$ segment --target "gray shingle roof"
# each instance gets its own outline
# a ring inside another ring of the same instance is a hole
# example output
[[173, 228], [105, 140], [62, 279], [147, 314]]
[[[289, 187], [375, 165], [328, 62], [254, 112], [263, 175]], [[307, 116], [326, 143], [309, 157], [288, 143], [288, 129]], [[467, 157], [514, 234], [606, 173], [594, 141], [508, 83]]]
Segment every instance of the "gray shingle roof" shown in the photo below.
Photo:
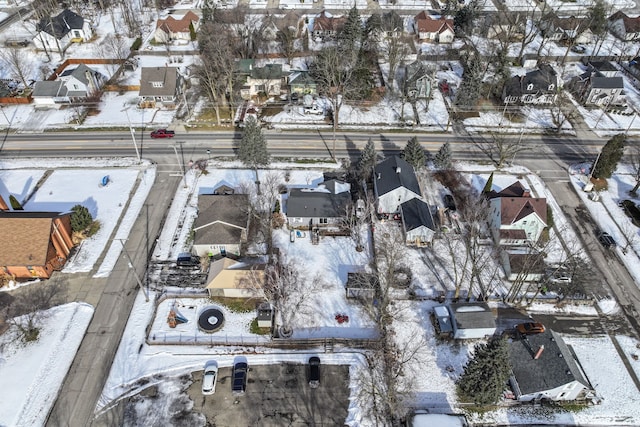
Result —
[[592, 88], [617, 89], [624, 89], [623, 77], [604, 77], [597, 76], [599, 77], [592, 77], [591, 84]]
[[496, 328], [494, 315], [489, 307], [486, 303], [452, 303], [450, 306], [453, 319], [458, 329], [477, 329]]
[[318, 189], [301, 189], [291, 189], [287, 203], [287, 211], [286, 213], [288, 217], [307, 218], [336, 218], [344, 216], [346, 207], [350, 199], [350, 192], [345, 192], [334, 194], [328, 190], [322, 191]]
[[[515, 76], [505, 82], [505, 94], [511, 96], [520, 96], [525, 94], [551, 93], [556, 91], [557, 75], [554, 69], [550, 65], [543, 64], [536, 70], [528, 72], [525, 76]], [[549, 89], [550, 85], [553, 85], [553, 89]]]
[[247, 194], [235, 194], [233, 195], [199, 195], [198, 200], [198, 215], [194, 223], [195, 237], [194, 244], [200, 244], [223, 243], [239, 243], [243, 229], [247, 228], [249, 212], [249, 203]]
[[[176, 94], [176, 90], [178, 79], [178, 69], [175, 67], [143, 67], [141, 70], [141, 76], [139, 94], [141, 96], [171, 96]], [[155, 82], [160, 83], [159, 87], [154, 86]]]
[[424, 226], [435, 232], [435, 226], [432, 214], [429, 205], [420, 199], [414, 198], [401, 204], [400, 207], [403, 220], [407, 231], [409, 231]]
[[[523, 395], [549, 390], [566, 384], [576, 380], [589, 388], [589, 384], [582, 374], [571, 351], [558, 334], [550, 329], [541, 334], [530, 335], [525, 339], [514, 340], [510, 344], [510, 359], [513, 373], [519, 389]], [[533, 359], [542, 344], [544, 346], [544, 350], [538, 359]]]
[[39, 81], [35, 83], [33, 93], [32, 95], [35, 97], [62, 97], [67, 95], [67, 89], [63, 81]]
[[37, 26], [37, 30], [47, 33], [59, 39], [61, 39], [73, 29], [82, 29], [84, 24], [84, 18], [68, 9], [64, 9], [59, 15], [50, 18], [46, 17], [41, 19]]
[[90, 82], [87, 78], [87, 70], [91, 74], [99, 74], [98, 72], [92, 69], [84, 64], [79, 64], [77, 68], [71, 69], [66, 69], [61, 73], [59, 77], [71, 76], [75, 78], [79, 81], [86, 85]]
[[376, 179], [376, 184], [378, 196], [381, 196], [398, 188], [403, 187], [421, 196], [421, 192], [413, 167], [399, 156], [392, 156], [377, 164], [374, 169], [374, 179]]

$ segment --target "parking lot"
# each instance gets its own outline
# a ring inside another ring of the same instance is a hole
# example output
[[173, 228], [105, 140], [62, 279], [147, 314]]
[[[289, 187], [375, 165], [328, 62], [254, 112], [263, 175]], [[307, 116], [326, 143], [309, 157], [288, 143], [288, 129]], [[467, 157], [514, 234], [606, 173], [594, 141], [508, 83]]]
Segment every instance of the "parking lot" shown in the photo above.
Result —
[[193, 383], [187, 391], [194, 404], [193, 411], [203, 413], [206, 417], [208, 425], [241, 427], [246, 426], [280, 426], [284, 425], [297, 426], [342, 426], [347, 416], [349, 392], [348, 384], [349, 367], [342, 365], [322, 365], [320, 386], [315, 389], [309, 387], [307, 376], [307, 364], [284, 363], [273, 365], [249, 366], [246, 394], [237, 398], [231, 395], [231, 368], [220, 368], [215, 394], [207, 396], [202, 395], [201, 389], [202, 371], [193, 373]]

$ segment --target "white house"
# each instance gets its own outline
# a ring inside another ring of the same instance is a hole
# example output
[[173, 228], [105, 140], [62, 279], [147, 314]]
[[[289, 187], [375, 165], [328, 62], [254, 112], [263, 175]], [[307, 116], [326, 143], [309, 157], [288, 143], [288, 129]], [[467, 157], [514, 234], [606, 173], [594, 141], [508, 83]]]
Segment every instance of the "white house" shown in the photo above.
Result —
[[399, 156], [392, 156], [377, 164], [374, 168], [373, 182], [378, 214], [384, 216], [398, 214], [400, 206], [403, 203], [414, 198], [421, 198], [422, 194], [413, 167]]
[[46, 17], [41, 19], [36, 26], [36, 35], [33, 42], [36, 49], [58, 52], [64, 52], [71, 43], [79, 43], [89, 41], [93, 35], [90, 22], [79, 15], [68, 9], [64, 9], [61, 13], [54, 17]]
[[193, 28], [194, 34], [197, 32], [199, 25], [200, 18], [192, 11], [188, 11], [186, 14], [178, 19], [174, 16], [169, 16], [165, 19], [158, 19], [154, 36], [155, 43], [167, 43], [172, 42], [180, 44], [190, 42], [192, 37], [191, 30]]
[[349, 184], [336, 180], [328, 180], [313, 188], [293, 188], [289, 190], [289, 194], [286, 203], [286, 214], [289, 226], [293, 228], [332, 227], [338, 227], [343, 224], [343, 219], [347, 212], [347, 207], [351, 199]]
[[92, 96], [97, 94], [106, 81], [107, 77], [83, 64], [81, 64], [74, 68], [65, 69], [55, 81], [39, 81], [35, 83], [32, 95], [35, 107], [49, 107], [60, 108], [63, 104], [80, 103]]
[[414, 17], [414, 30], [420, 41], [429, 41], [441, 43], [452, 43], [455, 37], [454, 24], [453, 20], [440, 17], [440, 18], [435, 19], [429, 16], [424, 10]]
[[618, 11], [608, 18], [608, 23], [609, 31], [617, 37], [625, 41], [631, 41], [640, 40], [640, 17], [629, 17], [623, 11]]
[[421, 246], [425, 246], [431, 243], [435, 234], [436, 228], [434, 218], [431, 212], [429, 205], [419, 198], [414, 198], [405, 202], [400, 205], [400, 212], [404, 235], [405, 235], [405, 241], [407, 245]]
[[[546, 226], [547, 210], [546, 199], [525, 197], [516, 198], [512, 197], [497, 197], [490, 200], [490, 228], [496, 242], [501, 245], [518, 244], [522, 237], [526, 238], [526, 241], [534, 243], [538, 241], [543, 230]], [[525, 232], [523, 237], [521, 232], [516, 238], [512, 234], [519, 230]], [[516, 240], [514, 243], [510, 240]]]
[[559, 335], [550, 329], [543, 333], [525, 336], [520, 339], [512, 340], [509, 345], [510, 353], [510, 360], [513, 374], [509, 381], [516, 399], [522, 402], [537, 401], [544, 399], [555, 401], [570, 401], [592, 397], [596, 393], [577, 362], [574, 354]]

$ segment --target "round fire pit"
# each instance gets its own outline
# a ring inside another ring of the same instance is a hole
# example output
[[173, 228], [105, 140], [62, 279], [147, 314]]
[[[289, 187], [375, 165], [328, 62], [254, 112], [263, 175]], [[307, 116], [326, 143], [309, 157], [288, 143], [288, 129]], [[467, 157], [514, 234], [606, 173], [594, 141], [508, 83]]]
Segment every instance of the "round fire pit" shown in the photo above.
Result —
[[198, 327], [203, 331], [208, 333], [212, 333], [217, 331], [221, 329], [224, 324], [224, 316], [221, 310], [217, 308], [213, 307], [206, 307], [200, 314], [198, 318]]

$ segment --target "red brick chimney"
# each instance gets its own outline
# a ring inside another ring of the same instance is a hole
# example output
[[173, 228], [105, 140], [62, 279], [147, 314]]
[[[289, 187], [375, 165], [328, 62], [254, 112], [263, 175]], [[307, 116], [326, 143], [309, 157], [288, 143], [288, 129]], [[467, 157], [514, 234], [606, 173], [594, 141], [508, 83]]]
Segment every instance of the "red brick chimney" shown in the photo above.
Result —
[[539, 359], [542, 354], [544, 350], [544, 345], [540, 345], [540, 346], [534, 357], [535, 360]]

